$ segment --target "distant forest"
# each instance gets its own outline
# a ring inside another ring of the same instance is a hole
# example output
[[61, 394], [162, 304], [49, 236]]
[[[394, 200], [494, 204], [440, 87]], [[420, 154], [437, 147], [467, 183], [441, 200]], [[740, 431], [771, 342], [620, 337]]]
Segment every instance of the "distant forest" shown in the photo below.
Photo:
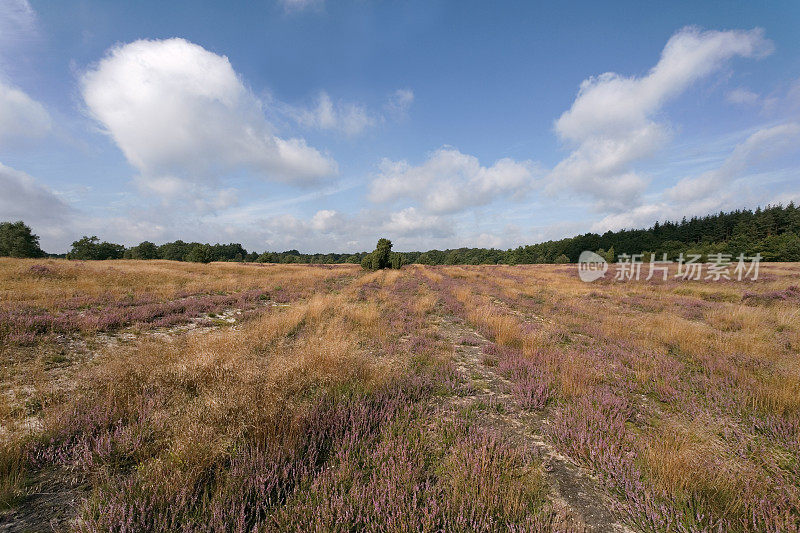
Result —
[[[601, 234], [590, 233], [506, 250], [479, 248], [465, 248], [416, 252], [393, 252], [406, 264], [416, 263], [429, 265], [454, 264], [519, 264], [576, 262], [582, 250], [593, 250], [610, 259], [622, 254], [655, 254], [660, 258], [664, 253], [673, 260], [681, 254], [699, 254], [705, 258], [710, 254], [720, 253], [753, 255], [759, 252], [765, 261], [800, 261], [800, 209], [791, 203], [786, 206], [778, 205], [752, 210], [740, 210], [701, 217], [658, 223], [647, 229], [623, 230]], [[85, 237], [73, 243], [71, 251], [64, 255], [47, 254], [39, 248], [38, 237], [22, 222], [0, 224], [0, 256], [29, 257], [66, 257], [72, 259], [162, 259], [193, 262], [236, 261], [275, 263], [311, 263], [320, 264], [349, 263], [360, 264], [369, 252], [304, 254], [296, 250], [263, 253], [249, 252], [239, 243], [223, 244], [186, 243], [180, 240], [159, 245], [146, 241], [132, 247], [101, 241], [96, 237]]]

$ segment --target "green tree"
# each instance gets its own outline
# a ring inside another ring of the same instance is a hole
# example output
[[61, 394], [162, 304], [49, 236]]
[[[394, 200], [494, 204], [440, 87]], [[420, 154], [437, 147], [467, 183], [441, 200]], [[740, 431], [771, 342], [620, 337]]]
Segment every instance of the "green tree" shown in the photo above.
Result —
[[392, 268], [392, 251], [391, 253], [392, 244], [390, 240], [385, 238], [382, 238], [378, 240], [375, 250], [364, 257], [361, 262], [362, 268], [372, 270], [376, 270], [388, 268]]
[[214, 250], [212, 246], [208, 244], [198, 244], [191, 249], [186, 256], [185, 260], [190, 262], [209, 263], [214, 260]]
[[372, 253], [372, 269], [374, 270], [383, 269], [391, 267], [391, 251], [392, 245], [391, 241], [385, 238], [378, 239], [378, 242], [376, 248]]
[[0, 223], [0, 256], [6, 256], [22, 258], [31, 257], [41, 257], [45, 255], [39, 245], [39, 237], [32, 233], [32, 229], [21, 221], [15, 222], [6, 222]]
[[124, 246], [119, 244], [111, 243], [105, 241], [100, 242], [97, 236], [88, 237], [84, 235], [81, 239], [72, 243], [72, 249], [67, 255], [68, 259], [91, 260], [96, 260], [119, 259], [123, 258], [125, 250]]
[[400, 253], [391, 253], [391, 269], [400, 269], [406, 262], [404, 255]]
[[153, 243], [148, 241], [145, 241], [125, 251], [125, 257], [131, 259], [145, 260], [158, 259], [159, 257], [159, 252], [158, 247]]
[[365, 254], [360, 263], [362, 268], [366, 270], [372, 270], [373, 268], [373, 254], [371, 253], [367, 253], [369, 254]]
[[179, 261], [184, 261], [187, 254], [191, 248], [188, 244], [181, 240], [178, 240], [173, 242], [160, 245], [158, 251], [159, 257], [166, 260]]

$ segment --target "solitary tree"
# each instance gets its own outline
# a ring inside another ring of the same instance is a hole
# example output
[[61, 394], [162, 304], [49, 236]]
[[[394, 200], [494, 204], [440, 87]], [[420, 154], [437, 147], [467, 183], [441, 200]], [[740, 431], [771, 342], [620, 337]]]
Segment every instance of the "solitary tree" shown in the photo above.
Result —
[[370, 270], [376, 270], [388, 268], [398, 268], [402, 265], [402, 261], [393, 257], [400, 255], [391, 253], [392, 244], [390, 240], [385, 238], [379, 239], [375, 250], [363, 258], [361, 262], [362, 268]]
[[31, 257], [42, 257], [44, 254], [39, 245], [39, 237], [31, 232], [31, 228], [21, 221], [15, 222], [6, 222], [0, 223], [0, 256], [6, 256], [22, 258]]

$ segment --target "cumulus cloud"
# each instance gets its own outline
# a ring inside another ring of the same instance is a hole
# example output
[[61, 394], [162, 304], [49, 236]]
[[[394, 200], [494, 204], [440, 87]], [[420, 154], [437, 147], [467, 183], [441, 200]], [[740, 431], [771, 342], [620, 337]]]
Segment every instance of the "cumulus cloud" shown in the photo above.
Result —
[[338, 232], [346, 231], [348, 227], [348, 220], [340, 213], [334, 210], [321, 210], [316, 212], [310, 221], [310, 227], [316, 231], [327, 234]]
[[339, 132], [351, 137], [358, 135], [368, 128], [376, 124], [376, 119], [370, 115], [364, 106], [352, 103], [334, 103], [325, 91], [318, 96], [316, 106], [311, 109], [300, 109], [294, 110], [297, 121], [307, 127]]
[[508, 158], [502, 158], [489, 167], [482, 166], [476, 157], [462, 153], [454, 148], [444, 147], [434, 152], [422, 165], [412, 166], [406, 161], [383, 160], [380, 165], [380, 173], [372, 182], [370, 188], [370, 200], [377, 202], [387, 202], [403, 198], [412, 199], [420, 203], [428, 212], [436, 214], [453, 213], [469, 207], [485, 205], [502, 196], [519, 196], [528, 191], [533, 183], [535, 167], [530, 161], [518, 162]]
[[42, 104], [34, 100], [20, 89], [4, 83], [0, 79], [0, 145], [6, 146], [23, 142], [28, 139], [42, 138], [51, 130], [51, 121], [50, 116]]
[[217, 175], [244, 169], [266, 178], [294, 183], [307, 182], [337, 173], [336, 162], [305, 143], [304, 139], [278, 137], [265, 117], [261, 102], [243, 83], [225, 56], [220, 56], [186, 40], [176, 38], [165, 40], [141, 40], [113, 47], [103, 59], [82, 76], [81, 89], [88, 111], [114, 140], [131, 164], [141, 172], [141, 181], [155, 182], [181, 180], [213, 182]]
[[437, 237], [445, 237], [453, 235], [453, 230], [451, 225], [438, 216], [425, 214], [414, 207], [409, 207], [397, 212], [390, 213], [388, 219], [382, 226], [382, 230], [392, 235], [407, 237], [426, 235]]
[[366, 232], [365, 226], [357, 221], [334, 210], [319, 210], [309, 219], [302, 219], [290, 214], [280, 214], [258, 220], [248, 228], [237, 228], [237, 234], [244, 233], [255, 248], [276, 251], [291, 249], [323, 251], [357, 250]]
[[687, 90], [694, 82], [721, 68], [726, 61], [734, 57], [761, 57], [771, 52], [772, 47], [759, 29], [748, 31], [703, 31], [690, 27], [681, 30], [669, 39], [657, 64], [643, 77], [626, 77], [610, 72], [584, 81], [572, 106], [555, 121], [555, 130], [561, 140], [574, 147], [572, 152], [553, 169], [548, 178], [547, 191], [554, 192], [567, 188], [593, 196], [603, 209], [625, 209], [636, 203], [649, 182], [633, 168], [636, 162], [653, 155], [671, 137], [668, 126], [655, 120], [655, 116], [667, 102]]
[[[439, 244], [454, 236], [452, 224], [446, 218], [428, 214], [412, 207], [388, 213], [382, 210], [363, 210], [354, 214], [347, 214], [334, 209], [322, 209], [307, 217], [286, 213], [258, 217], [252, 215], [242, 218], [235, 212], [222, 213], [217, 216], [205, 218], [205, 227], [201, 236], [205, 240], [216, 238], [212, 236], [224, 234], [225, 228], [231, 229], [231, 237], [243, 243], [250, 249], [278, 251], [295, 248], [304, 251], [328, 252], [333, 251], [361, 251], [373, 249], [378, 238], [387, 236], [392, 239], [398, 249], [409, 250], [435, 241]], [[192, 235], [192, 229], [188, 228], [180, 235]]]

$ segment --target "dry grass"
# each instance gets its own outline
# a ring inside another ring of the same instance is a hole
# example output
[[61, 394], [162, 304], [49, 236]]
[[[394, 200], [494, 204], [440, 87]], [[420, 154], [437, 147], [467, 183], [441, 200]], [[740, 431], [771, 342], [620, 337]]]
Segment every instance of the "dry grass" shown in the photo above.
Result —
[[[630, 506], [631, 523], [644, 529], [696, 529], [795, 530], [800, 512], [800, 389], [797, 352], [800, 315], [794, 289], [800, 275], [796, 265], [765, 265], [761, 281], [746, 283], [681, 282], [606, 282], [586, 284], [579, 281], [573, 268], [550, 266], [444, 267], [428, 278], [459, 304], [451, 307], [499, 345], [512, 349], [508, 356], [527, 358], [530, 370], [516, 375], [543, 374], [555, 379], [558, 398], [553, 407], [552, 436], [565, 451], [617, 485]], [[690, 412], [692, 419], [677, 423]]]
[[[263, 288], [291, 292], [286, 304], [260, 306], [245, 322], [183, 333], [153, 334], [141, 326], [132, 340], [98, 345], [92, 359], [77, 361], [56, 373], [37, 358], [18, 357], [20, 353], [59, 344], [50, 336], [39, 338], [33, 348], [6, 343], [5, 352], [21, 366], [5, 377], [7, 391], [33, 386], [26, 400], [38, 403], [33, 413], [19, 408], [6, 409], [2, 420], [8, 449], [0, 455], [1, 495], [4, 500], [25, 496], [25, 485], [43, 483], [53, 468], [91, 485], [74, 528], [91, 531], [121, 528], [167, 530], [245, 529], [328, 530], [346, 515], [357, 521], [389, 521], [388, 508], [411, 525], [425, 519], [434, 531], [467, 518], [476, 524], [539, 524], [548, 521], [536, 467], [497, 436], [476, 432], [463, 423], [447, 426], [437, 415], [433, 395], [453, 394], [458, 382], [449, 363], [452, 347], [436, 339], [428, 317], [439, 299], [409, 271], [365, 273], [350, 267], [320, 268], [214, 264], [203, 267], [185, 264], [118, 262], [77, 264], [55, 262], [62, 282], [54, 283], [63, 299], [80, 294], [106, 302], [125, 296], [125, 290], [175, 298], [189, 291], [234, 291]], [[0, 264], [5, 279], [14, 279], [4, 298], [59, 310], [60, 299], [34, 287], [25, 261]], [[469, 450], [485, 453], [487, 464], [463, 466], [463, 476], [452, 470], [451, 462]], [[353, 475], [367, 462], [388, 471], [378, 480]], [[503, 486], [516, 496], [508, 502], [495, 489], [497, 472], [503, 472]], [[92, 270], [96, 283], [66, 273], [85, 268]], [[415, 449], [408, 461], [394, 465], [388, 458]], [[334, 506], [321, 515], [319, 505], [304, 498], [314, 496]], [[24, 431], [19, 424], [32, 415], [38, 423]], [[90, 342], [94, 333], [79, 331], [73, 335]], [[444, 480], [438, 474], [447, 468], [455, 476]], [[380, 499], [363, 499], [360, 489]]]
[[14, 443], [2, 443], [0, 446], [0, 510], [9, 508], [16, 504], [23, 494], [25, 479], [25, 462], [20, 447]]
[[[51, 309], [60, 307], [64, 300], [77, 297], [102, 297], [123, 298], [132, 295], [151, 295], [163, 299], [169, 299], [181, 294], [201, 294], [217, 292], [234, 293], [250, 289], [301, 286], [308, 286], [317, 282], [344, 276], [353, 276], [360, 272], [356, 265], [341, 265], [319, 266], [227, 263], [213, 263], [209, 265], [168, 261], [135, 261], [131, 260], [78, 262], [52, 259], [45, 260], [0, 258], [0, 304], [31, 305]], [[49, 272], [44, 274], [30, 268], [35, 265], [45, 265]]]
[[[800, 304], [794, 296], [800, 268], [789, 264], [765, 265], [759, 282], [580, 282], [570, 266], [407, 267], [399, 271], [364, 273], [352, 266], [323, 267], [118, 261], [105, 263], [44, 262], [50, 272], [30, 271], [34, 261], [0, 260], [0, 310], [29, 305], [58, 314], [71, 299], [84, 298], [92, 309], [147, 295], [159, 304], [190, 296], [265, 290], [265, 300], [249, 298], [251, 317], [232, 326], [219, 324], [191, 333], [152, 334], [150, 322], [137, 323], [133, 340], [103, 344], [91, 329], [36, 337], [33, 347], [3, 342], [0, 353], [5, 359], [0, 415], [4, 448], [0, 454], [0, 501], [12, 501], [47, 468], [67, 469], [93, 485], [81, 509], [86, 531], [112, 528], [136, 515], [140, 526], [154, 529], [235, 527], [224, 516], [242, 516], [247, 529], [327, 530], [336, 518], [357, 531], [366, 523], [423, 525], [426, 530], [447, 529], [470, 513], [482, 531], [509, 527], [550, 529], [543, 505], [548, 490], [537, 461], [487, 428], [438, 412], [442, 397], [461, 394], [452, 366], [453, 348], [436, 333], [439, 314], [462, 319], [496, 345], [484, 359], [512, 382], [512, 390], [534, 394], [525, 409], [539, 411], [546, 440], [604, 481], [632, 529], [662, 531], [703, 530], [782, 531], [800, 528]], [[81, 341], [91, 356], [77, 357], [69, 346]]]

